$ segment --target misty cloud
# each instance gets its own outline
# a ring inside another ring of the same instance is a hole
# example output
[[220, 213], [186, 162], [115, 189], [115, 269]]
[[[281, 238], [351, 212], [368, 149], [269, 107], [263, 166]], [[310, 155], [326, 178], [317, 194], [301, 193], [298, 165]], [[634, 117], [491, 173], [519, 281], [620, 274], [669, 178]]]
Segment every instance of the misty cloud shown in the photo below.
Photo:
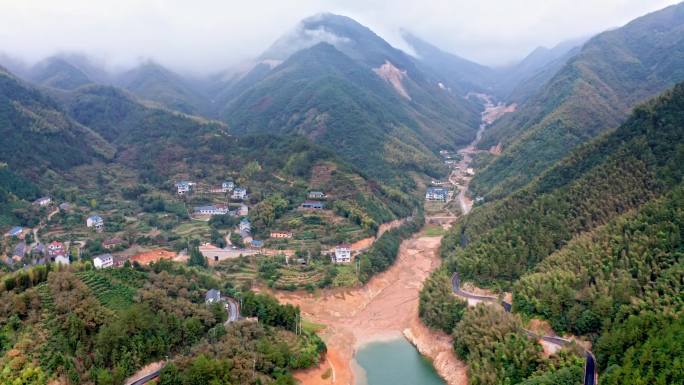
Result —
[[[263, 0], [240, 1], [200, 0], [191, 2], [180, 0], [104, 0], [94, 2], [90, 0], [0, 0], [0, 51], [33, 62], [58, 52], [84, 52], [114, 68], [126, 68], [150, 58], [179, 71], [202, 73], [215, 72], [259, 56], [281, 36], [294, 28], [301, 19], [322, 12], [331, 12], [349, 16], [372, 29], [395, 46], [406, 49], [398, 31], [403, 28], [449, 51], [485, 64], [501, 64], [518, 59], [539, 45], [551, 46], [566, 39], [590, 35], [623, 24], [636, 17], [678, 2], [674, 0], [433, 0], [419, 2], [412, 0], [299, 0], [295, 1]], [[335, 39], [335, 36], [318, 35], [311, 38]]]

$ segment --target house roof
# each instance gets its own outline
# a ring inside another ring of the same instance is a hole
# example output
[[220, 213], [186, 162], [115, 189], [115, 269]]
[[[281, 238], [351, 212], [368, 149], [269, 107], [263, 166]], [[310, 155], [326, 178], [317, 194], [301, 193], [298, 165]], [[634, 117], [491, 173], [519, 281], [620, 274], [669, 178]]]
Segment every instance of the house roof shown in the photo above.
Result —
[[26, 244], [23, 242], [19, 242], [15, 247], [14, 251], [14, 255], [20, 256], [24, 256], [25, 254], [26, 248]]
[[65, 203], [60, 204], [59, 207], [62, 210], [66, 210], [70, 209], [71, 205], [70, 204], [65, 202]]
[[264, 243], [262, 240], [252, 240], [251, 242], [252, 246], [257, 247], [262, 247]]
[[211, 289], [206, 293], [205, 298], [207, 300], [220, 300], [220, 291], [216, 289]]
[[62, 249], [64, 248], [64, 244], [62, 242], [56, 241], [51, 241], [49, 247], [52, 248], [58, 249]]
[[105, 240], [103, 243], [103, 245], [114, 245], [123, 243], [123, 240], [119, 238], [112, 238]]
[[93, 259], [97, 259], [101, 261], [102, 262], [104, 262], [109, 260], [113, 261], [113, 256], [110, 254], [102, 254], [97, 256]]
[[94, 221], [102, 221], [102, 218], [98, 215], [91, 215], [93, 216], [89, 216], [88, 219]]
[[196, 212], [201, 211], [208, 211], [215, 210], [216, 208], [216, 206], [212, 205], [207, 205], [205, 206], [197, 206], [192, 209]]
[[302, 203], [302, 205], [319, 206], [323, 207], [324, 204], [322, 202], [316, 201], [307, 200]]
[[16, 226], [12, 228], [6, 233], [13, 236], [16, 235], [20, 234], [23, 230], [23, 228], [19, 226]]
[[46, 248], [42, 243], [41, 243], [36, 244], [32, 249], [32, 253], [44, 253]]
[[337, 244], [336, 249], [351, 249], [351, 244], [347, 243], [342, 243], [338, 245]]

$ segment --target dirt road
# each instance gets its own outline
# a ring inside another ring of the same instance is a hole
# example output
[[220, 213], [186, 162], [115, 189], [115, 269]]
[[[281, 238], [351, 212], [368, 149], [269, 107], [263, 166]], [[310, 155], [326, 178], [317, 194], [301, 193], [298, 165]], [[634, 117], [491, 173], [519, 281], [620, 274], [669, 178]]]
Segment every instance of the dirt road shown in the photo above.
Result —
[[327, 290], [312, 294], [304, 293], [275, 293], [281, 302], [299, 305], [305, 318], [327, 326], [320, 334], [328, 346], [328, 354], [324, 363], [318, 368], [299, 373], [296, 377], [306, 385], [332, 384], [353, 385], [355, 380], [353, 359], [354, 353], [360, 346], [369, 342], [395, 338], [404, 334], [423, 353], [435, 360], [436, 369], [447, 378], [449, 385], [467, 384], [465, 365], [455, 357], [448, 336], [430, 331], [418, 319], [418, 297], [423, 281], [441, 264], [437, 252], [442, 237], [422, 237], [416, 236], [402, 243], [397, 260], [387, 271], [375, 277], [363, 288]]
[[471, 167], [472, 157], [479, 152], [486, 152], [477, 149], [477, 145], [480, 141], [486, 127], [505, 114], [516, 110], [516, 104], [508, 106], [500, 103], [495, 105], [492, 101], [490, 96], [482, 94], [475, 94], [483, 101], [485, 108], [482, 113], [481, 122], [475, 138], [468, 146], [458, 151], [461, 156], [461, 160], [449, 177], [449, 181], [454, 185], [459, 185], [459, 180], [461, 187], [458, 197], [459, 202], [463, 215], [468, 214], [472, 208], [473, 202], [467, 195], [469, 185], [473, 175], [467, 171]]

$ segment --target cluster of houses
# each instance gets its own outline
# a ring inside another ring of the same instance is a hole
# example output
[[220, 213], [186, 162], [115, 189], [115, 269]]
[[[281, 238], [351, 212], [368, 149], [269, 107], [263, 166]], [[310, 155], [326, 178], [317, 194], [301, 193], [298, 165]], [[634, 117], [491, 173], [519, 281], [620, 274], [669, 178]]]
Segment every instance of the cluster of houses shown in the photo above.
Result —
[[[69, 264], [69, 252], [63, 243], [59, 242], [52, 242], [46, 246], [41, 243], [36, 243], [32, 245], [27, 245], [23, 240], [30, 230], [19, 226], [14, 226], [5, 233], [5, 237], [13, 237], [22, 240], [15, 247], [8, 263], [12, 263], [18, 261], [27, 256], [33, 256], [33, 264], [44, 264], [50, 262], [54, 262], [60, 264]], [[94, 215], [86, 218], [86, 226], [100, 232], [104, 230], [104, 221], [100, 216]], [[33, 202], [33, 206], [44, 207], [50, 206], [53, 202], [52, 197], [46, 196], [37, 199]], [[71, 209], [71, 204], [64, 202], [57, 207], [62, 211], [67, 211]]]
[[[231, 193], [231, 199], [236, 200], [244, 200], [248, 197], [246, 188], [236, 186], [234, 182], [230, 180], [222, 182], [220, 186], [212, 187], [205, 191], [212, 193], [222, 194]], [[197, 187], [197, 183], [190, 181], [180, 181], [175, 183], [176, 190], [178, 195], [182, 196], [192, 192]]]
[[306, 210], [320, 210], [325, 209], [325, 203], [321, 201], [327, 199], [327, 195], [323, 192], [319, 191], [310, 191], [307, 195], [308, 199], [303, 202], [299, 207]]
[[251, 234], [251, 222], [247, 218], [243, 218], [240, 222], [238, 226], [240, 235], [244, 244], [252, 247], [253, 248], [260, 248], [264, 245], [263, 241], [254, 239]]
[[210, 204], [212, 205], [197, 206], [193, 208], [193, 213], [196, 215], [224, 215], [228, 214], [236, 217], [247, 216], [249, 212], [248, 205], [242, 204], [233, 210], [231, 210], [229, 205], [224, 204]]
[[435, 201], [446, 202], [449, 194], [449, 190], [445, 188], [439, 187], [428, 187], [425, 196], [425, 201]]
[[38, 265], [43, 265], [52, 262], [59, 264], [68, 265], [70, 264], [69, 254], [66, 246], [61, 242], [55, 241], [50, 243], [46, 246], [40, 243], [37, 243], [31, 247], [21, 240], [15, 247], [9, 262], [12, 263], [20, 260], [27, 256], [33, 257], [33, 264]]

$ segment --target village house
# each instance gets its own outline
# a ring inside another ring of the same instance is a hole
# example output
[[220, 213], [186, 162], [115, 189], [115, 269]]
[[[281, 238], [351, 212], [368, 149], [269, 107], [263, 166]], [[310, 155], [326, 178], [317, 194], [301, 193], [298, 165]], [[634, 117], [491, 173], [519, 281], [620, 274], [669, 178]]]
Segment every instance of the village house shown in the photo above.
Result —
[[473, 168], [467, 168], [465, 173], [466, 173], [467, 176], [474, 176], [475, 173]]
[[243, 219], [239, 224], [239, 229], [242, 233], [244, 231], [248, 232], [251, 232], [251, 224], [249, 220], [247, 219]]
[[333, 259], [333, 263], [351, 263], [351, 245], [347, 243], [343, 243], [335, 247]]
[[4, 235], [7, 237], [16, 237], [22, 239], [23, 239], [24, 235], [24, 230], [21, 226], [16, 226], [12, 228]]
[[237, 211], [237, 216], [247, 216], [249, 212], [249, 209], [247, 205], [243, 204], [242, 203]]
[[325, 206], [323, 202], [307, 200], [308, 201], [303, 202], [300, 207], [303, 209], [312, 210], [317, 210], [324, 209]]
[[206, 293], [205, 298], [205, 302], [208, 304], [217, 303], [215, 302], [220, 302], [221, 298], [221, 294], [219, 290], [217, 289], [211, 289]]
[[27, 245], [23, 242], [19, 242], [15, 247], [13, 251], [13, 258], [18, 259], [19, 259], [23, 258], [26, 254]]
[[45, 245], [44, 245], [41, 243], [37, 243], [31, 250], [31, 254], [34, 255], [45, 255], [46, 250]]
[[228, 205], [218, 204], [216, 205], [211, 205], [194, 207], [193, 212], [197, 215], [223, 215], [228, 214], [229, 210]]
[[40, 258], [35, 258], [33, 261], [33, 265], [46, 265], [47, 263], [47, 257], [38, 257]]
[[110, 254], [104, 254], [96, 256], [93, 260], [93, 264], [96, 269], [100, 269], [112, 267], [114, 264], [114, 259], [112, 255]]
[[62, 242], [54, 241], [48, 245], [47, 250], [47, 256], [49, 260], [58, 264], [62, 264], [69, 265], [70, 261], [67, 254], [65, 246]]
[[326, 198], [326, 194], [320, 191], [310, 191], [308, 194], [308, 198], [311, 199], [324, 199]]
[[71, 205], [70, 204], [65, 202], [59, 205], [59, 209], [62, 211], [69, 211], [71, 209]]
[[246, 199], [247, 195], [247, 191], [245, 188], [239, 187], [235, 187], [232, 193], [231, 198], [231, 199], [238, 200], [242, 200]]
[[254, 239], [250, 242], [250, 246], [253, 248], [261, 248], [264, 246], [264, 242], [261, 240], [257, 240]]
[[115, 248], [123, 244], [124, 242], [122, 239], [118, 238], [111, 238], [104, 241], [103, 240], [102, 246], [106, 249], [110, 250]]
[[433, 187], [429, 187], [426, 192], [425, 199], [429, 201], [446, 201], [448, 196], [448, 190], [444, 188]]
[[113, 256], [113, 266], [116, 267], [120, 267], [124, 266], [125, 262], [130, 260], [130, 256]]
[[241, 239], [242, 237], [242, 242], [246, 245], [250, 245], [253, 240], [253, 239], [250, 232], [245, 230], [241, 230], [240, 233]]
[[194, 182], [188, 181], [180, 181], [175, 184], [177, 191], [178, 195], [184, 195], [190, 192], [195, 184]]
[[43, 197], [39, 198], [33, 202], [34, 205], [41, 206], [41, 207], [49, 205], [51, 202], [51, 198], [49, 197]]
[[224, 191], [222, 192], [227, 192], [232, 191], [235, 187], [235, 185], [233, 181], [227, 180], [229, 181], [226, 181], [222, 182], [221, 189]]
[[104, 224], [103, 220], [100, 216], [96, 215], [92, 215], [94, 216], [89, 216], [86, 221], [86, 226], [89, 228], [94, 228], [97, 232], [101, 232], [104, 228]]
[[272, 238], [292, 238], [293, 235], [292, 232], [282, 231], [271, 231], [270, 236]]

